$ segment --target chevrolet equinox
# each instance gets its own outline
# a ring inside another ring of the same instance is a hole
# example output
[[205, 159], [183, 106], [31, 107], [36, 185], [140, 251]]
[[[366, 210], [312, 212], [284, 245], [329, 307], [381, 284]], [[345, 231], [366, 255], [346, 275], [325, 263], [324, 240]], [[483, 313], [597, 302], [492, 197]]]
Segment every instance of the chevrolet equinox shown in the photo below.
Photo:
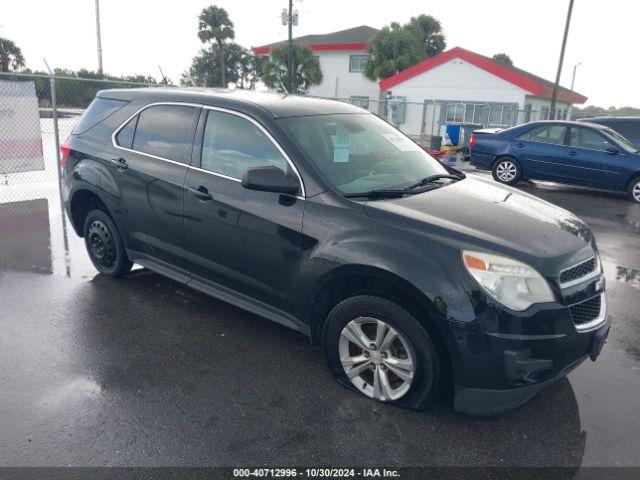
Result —
[[101, 90], [61, 148], [64, 206], [96, 269], [108, 278], [126, 275], [134, 262], [174, 280], [293, 329], [322, 344], [330, 371], [339, 383], [369, 398], [416, 409], [427, 407], [446, 386], [451, 386], [455, 409], [480, 416], [515, 408], [589, 357], [595, 361], [609, 331], [604, 292], [605, 284], [596, 243], [586, 224], [568, 212], [516, 189], [443, 166], [405, 135], [375, 115], [347, 103], [298, 96], [226, 90], [153, 88]]

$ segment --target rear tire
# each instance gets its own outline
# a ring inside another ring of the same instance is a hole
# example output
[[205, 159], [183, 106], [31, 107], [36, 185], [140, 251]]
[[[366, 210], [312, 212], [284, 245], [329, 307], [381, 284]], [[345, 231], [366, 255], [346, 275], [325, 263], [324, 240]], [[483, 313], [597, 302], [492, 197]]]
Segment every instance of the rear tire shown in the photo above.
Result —
[[373, 399], [414, 409], [423, 409], [431, 404], [440, 392], [443, 363], [433, 340], [413, 315], [400, 306], [383, 298], [367, 295], [359, 295], [340, 302], [329, 314], [323, 335], [323, 343], [329, 369], [338, 382], [363, 395]]
[[630, 183], [627, 192], [629, 200], [635, 203], [640, 203], [640, 176], [636, 176]]
[[90, 259], [97, 270], [103, 275], [114, 278], [120, 277], [127, 274], [132, 267], [132, 263], [127, 256], [121, 237], [114, 223], [108, 214], [101, 210], [93, 210], [88, 213], [83, 227], [85, 243]]
[[522, 168], [518, 161], [512, 157], [502, 157], [495, 162], [492, 169], [493, 178], [499, 182], [508, 185], [514, 185], [518, 183], [522, 177]]

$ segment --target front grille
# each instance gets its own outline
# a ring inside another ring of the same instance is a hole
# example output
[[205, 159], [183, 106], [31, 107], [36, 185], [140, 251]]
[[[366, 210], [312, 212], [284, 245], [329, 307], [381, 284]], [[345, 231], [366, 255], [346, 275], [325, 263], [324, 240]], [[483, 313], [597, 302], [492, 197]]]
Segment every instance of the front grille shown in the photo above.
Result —
[[595, 270], [597, 265], [596, 259], [597, 258], [593, 257], [574, 266], [564, 270], [560, 274], [559, 280], [561, 284], [565, 284], [585, 276], [589, 274]]
[[575, 324], [578, 325], [586, 323], [596, 319], [599, 316], [601, 308], [602, 295], [598, 295], [590, 299], [574, 305], [570, 307], [571, 316]]

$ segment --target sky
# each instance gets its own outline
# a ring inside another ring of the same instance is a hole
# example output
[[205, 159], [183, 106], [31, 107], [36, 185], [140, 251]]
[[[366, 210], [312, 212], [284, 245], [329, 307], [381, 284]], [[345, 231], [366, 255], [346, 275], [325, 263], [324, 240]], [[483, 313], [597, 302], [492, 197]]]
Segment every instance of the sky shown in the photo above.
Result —
[[[517, 66], [550, 80], [555, 78], [568, 0], [481, 0], [433, 1], [398, 0], [392, 3], [373, 0], [294, 0], [294, 7], [299, 13], [299, 26], [294, 27], [294, 36], [342, 30], [364, 24], [379, 28], [393, 21], [405, 23], [413, 16], [423, 13], [436, 17], [443, 26], [448, 48], [458, 46], [489, 56], [499, 52], [506, 52]], [[280, 13], [287, 5], [287, 0], [177, 0], [101, 0], [100, 7], [104, 72], [115, 75], [142, 74], [160, 78], [159, 65], [170, 79], [177, 82], [201, 47], [197, 34], [197, 17], [202, 8], [214, 4], [227, 10], [235, 26], [236, 42], [248, 48], [285, 39], [287, 32], [280, 22]], [[640, 67], [634, 47], [638, 44], [637, 32], [640, 15], [640, 0], [575, 0], [561, 83], [570, 88], [573, 66], [580, 62], [575, 81], [575, 90], [589, 97], [587, 105], [640, 107]], [[97, 69], [94, 0], [3, 0], [0, 9], [0, 36], [13, 40], [21, 48], [29, 68], [44, 70], [44, 57], [52, 68]]]

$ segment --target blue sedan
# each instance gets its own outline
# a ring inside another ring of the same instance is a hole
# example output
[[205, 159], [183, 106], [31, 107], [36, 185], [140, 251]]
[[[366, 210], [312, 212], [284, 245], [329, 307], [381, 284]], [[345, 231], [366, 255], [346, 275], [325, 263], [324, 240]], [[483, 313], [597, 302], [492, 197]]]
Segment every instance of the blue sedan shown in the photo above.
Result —
[[471, 163], [478, 168], [491, 170], [496, 181], [510, 185], [516, 184], [520, 179], [538, 179], [627, 193], [630, 200], [640, 203], [640, 152], [636, 146], [616, 132], [604, 126], [582, 122], [558, 121], [539, 121], [521, 125], [493, 134], [474, 135], [470, 141]]

